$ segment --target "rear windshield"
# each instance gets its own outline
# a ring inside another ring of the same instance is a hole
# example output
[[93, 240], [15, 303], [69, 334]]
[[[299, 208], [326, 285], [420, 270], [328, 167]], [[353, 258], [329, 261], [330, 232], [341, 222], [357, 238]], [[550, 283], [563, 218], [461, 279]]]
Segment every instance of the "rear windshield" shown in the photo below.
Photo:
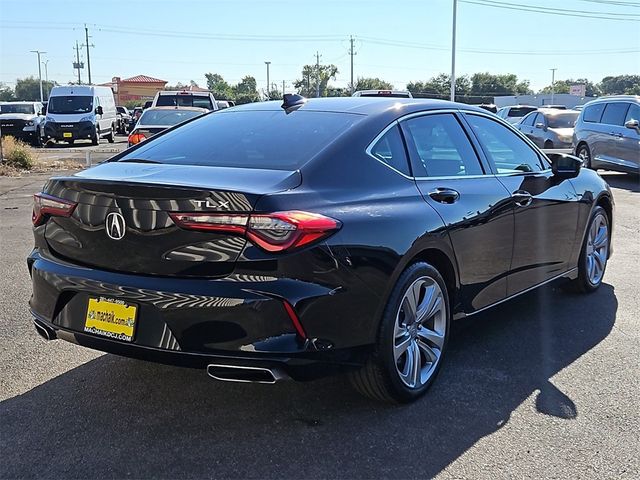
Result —
[[177, 94], [173, 95], [159, 95], [157, 102], [155, 106], [182, 106], [204, 108], [211, 110], [214, 108], [209, 96], [185, 94]]
[[64, 114], [83, 113], [90, 113], [93, 109], [93, 96], [55, 96], [49, 98], [47, 110], [50, 113]]
[[119, 160], [140, 160], [171, 164], [286, 170], [296, 170], [313, 157], [340, 135], [361, 120], [365, 116], [343, 113], [296, 111], [288, 114], [283, 111], [241, 111], [230, 109], [204, 116], [157, 137], [149, 140]]
[[510, 117], [522, 117], [531, 112], [532, 111], [536, 110], [538, 108], [524, 107], [516, 107], [508, 109], [507, 116]]
[[149, 125], [172, 126], [197, 116], [202, 115], [203, 112], [190, 110], [148, 110], [143, 113], [138, 122], [138, 125]]
[[547, 116], [548, 127], [553, 128], [573, 128], [577, 119], [579, 112], [568, 112], [562, 113]]
[[409, 94], [403, 93], [363, 93], [359, 95], [362, 97], [378, 97], [397, 98], [410, 98]]
[[4, 114], [9, 113], [30, 114], [34, 114], [35, 112], [34, 106], [31, 104], [2, 104], [0, 107], [0, 113]]

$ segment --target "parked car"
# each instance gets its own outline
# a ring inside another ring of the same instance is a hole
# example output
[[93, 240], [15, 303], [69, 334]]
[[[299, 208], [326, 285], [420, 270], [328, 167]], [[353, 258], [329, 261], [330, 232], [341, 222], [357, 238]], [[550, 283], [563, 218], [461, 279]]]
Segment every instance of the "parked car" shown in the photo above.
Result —
[[143, 112], [143, 107], [141, 106], [135, 106], [131, 114], [131, 118], [129, 123], [129, 127], [128, 131], [130, 132], [134, 129], [137, 122]]
[[229, 108], [235, 105], [235, 103], [231, 101], [223, 100], [217, 100], [216, 103], [218, 107], [218, 109], [222, 109]]
[[191, 107], [153, 107], [144, 111], [137, 122], [134, 128], [129, 135], [128, 140], [128, 146], [132, 146], [148, 139], [160, 132], [168, 128], [188, 120], [209, 112], [207, 109]]
[[188, 91], [160, 91], [156, 93], [151, 106], [154, 107], [164, 106], [183, 107], [193, 107], [204, 108], [208, 110], [217, 110], [218, 108], [217, 103], [213, 95], [209, 92], [198, 92]]
[[145, 101], [145, 102], [143, 106], [143, 110], [145, 110], [153, 106], [153, 102], [154, 101], [150, 100]]
[[542, 108], [527, 115], [515, 126], [539, 147], [547, 149], [560, 148], [572, 148], [573, 129], [579, 112], [574, 110], [562, 110]]
[[71, 144], [80, 139], [89, 139], [96, 146], [101, 138], [106, 138], [110, 144], [114, 142], [117, 112], [113, 93], [110, 87], [94, 86], [74, 86], [53, 86], [49, 96], [45, 127], [45, 133], [47, 137], [58, 141], [62, 140]]
[[20, 140], [32, 143], [37, 146], [42, 145], [44, 134], [44, 107], [42, 103], [38, 102], [0, 102], [0, 128], [2, 136], [10, 135]]
[[498, 110], [497, 106], [494, 104], [478, 104], [476, 106], [492, 113], [496, 114]]
[[211, 377], [227, 381], [273, 383], [287, 378], [310, 379], [348, 369], [356, 389], [383, 401], [408, 402], [420, 397], [432, 384], [446, 355], [452, 320], [477, 313], [548, 282], [565, 279], [578, 291], [591, 292], [600, 287], [610, 253], [610, 236], [613, 226], [613, 198], [607, 183], [575, 157], [558, 153], [545, 155], [515, 128], [488, 112], [468, 105], [430, 100], [351, 98], [304, 99], [287, 93], [283, 102], [256, 102], [193, 119], [133, 147], [96, 166], [71, 175], [52, 178], [35, 197], [33, 217], [35, 248], [27, 258], [34, 291], [29, 303], [38, 333], [48, 339], [59, 338], [106, 352], [206, 370]]
[[117, 133], [124, 134], [128, 133], [128, 128], [131, 121], [131, 114], [127, 108], [123, 106], [116, 106], [117, 113], [116, 128]]
[[512, 106], [508, 106], [498, 109], [497, 114], [501, 118], [513, 124], [518, 123], [523, 117], [529, 113], [538, 109], [539, 108], [535, 106], [519, 105]]
[[578, 117], [573, 134], [573, 145], [575, 154], [582, 159], [586, 167], [595, 169], [600, 168], [638, 174], [640, 173], [640, 96], [623, 95], [617, 96], [602, 97], [586, 104]]
[[412, 94], [408, 91], [390, 90], [363, 90], [359, 91], [355, 91], [352, 95], [354, 97], [382, 97], [405, 98], [413, 98]]
[[567, 106], [558, 104], [551, 104], [547, 105], [543, 105], [539, 108], [551, 109], [560, 110], [567, 110]]

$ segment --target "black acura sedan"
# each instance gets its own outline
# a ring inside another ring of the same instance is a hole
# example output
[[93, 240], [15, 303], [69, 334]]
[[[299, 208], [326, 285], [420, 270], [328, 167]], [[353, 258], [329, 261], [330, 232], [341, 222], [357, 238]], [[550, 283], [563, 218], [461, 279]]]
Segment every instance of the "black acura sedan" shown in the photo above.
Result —
[[34, 198], [33, 222], [35, 246], [27, 261], [34, 288], [30, 306], [38, 332], [47, 339], [57, 338], [107, 352], [176, 365], [205, 369], [210, 376], [221, 380], [271, 383], [289, 378], [303, 380], [347, 370], [359, 392], [384, 401], [409, 402], [424, 393], [435, 378], [445, 356], [451, 321], [476, 313], [553, 280], [565, 280], [575, 291], [590, 292], [600, 287], [611, 248], [614, 203], [608, 185], [593, 171], [582, 169], [578, 158], [559, 154], [545, 154], [506, 122], [479, 108], [436, 100], [365, 98], [306, 99], [288, 94], [283, 102], [256, 103], [205, 115], [168, 130], [96, 166], [71, 176], [52, 178]]

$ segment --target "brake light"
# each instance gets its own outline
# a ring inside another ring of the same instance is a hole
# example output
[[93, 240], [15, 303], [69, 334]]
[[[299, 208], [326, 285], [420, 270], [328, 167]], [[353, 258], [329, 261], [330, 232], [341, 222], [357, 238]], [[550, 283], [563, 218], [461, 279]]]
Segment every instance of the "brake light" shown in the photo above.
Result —
[[144, 134], [140, 133], [132, 133], [134, 134], [130, 134], [128, 138], [128, 142], [130, 145], [134, 145], [146, 140], [146, 136]]
[[341, 227], [341, 222], [319, 214], [299, 211], [288, 211], [268, 214], [219, 214], [197, 213], [170, 213], [171, 217], [177, 225], [183, 228], [202, 231], [231, 233], [243, 235], [254, 244], [269, 252], [280, 252], [304, 246], [328, 237]]
[[70, 217], [78, 203], [56, 197], [41, 192], [34, 195], [34, 200], [32, 216], [32, 222], [35, 227], [45, 222], [46, 216]]

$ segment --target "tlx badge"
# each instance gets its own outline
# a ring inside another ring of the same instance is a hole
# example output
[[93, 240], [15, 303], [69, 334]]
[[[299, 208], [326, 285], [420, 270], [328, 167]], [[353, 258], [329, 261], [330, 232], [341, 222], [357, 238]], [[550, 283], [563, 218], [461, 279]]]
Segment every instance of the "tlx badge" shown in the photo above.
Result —
[[205, 200], [194, 200], [194, 203], [201, 208], [205, 208], [230, 209], [229, 201], [219, 201], [215, 202], [210, 199]]

